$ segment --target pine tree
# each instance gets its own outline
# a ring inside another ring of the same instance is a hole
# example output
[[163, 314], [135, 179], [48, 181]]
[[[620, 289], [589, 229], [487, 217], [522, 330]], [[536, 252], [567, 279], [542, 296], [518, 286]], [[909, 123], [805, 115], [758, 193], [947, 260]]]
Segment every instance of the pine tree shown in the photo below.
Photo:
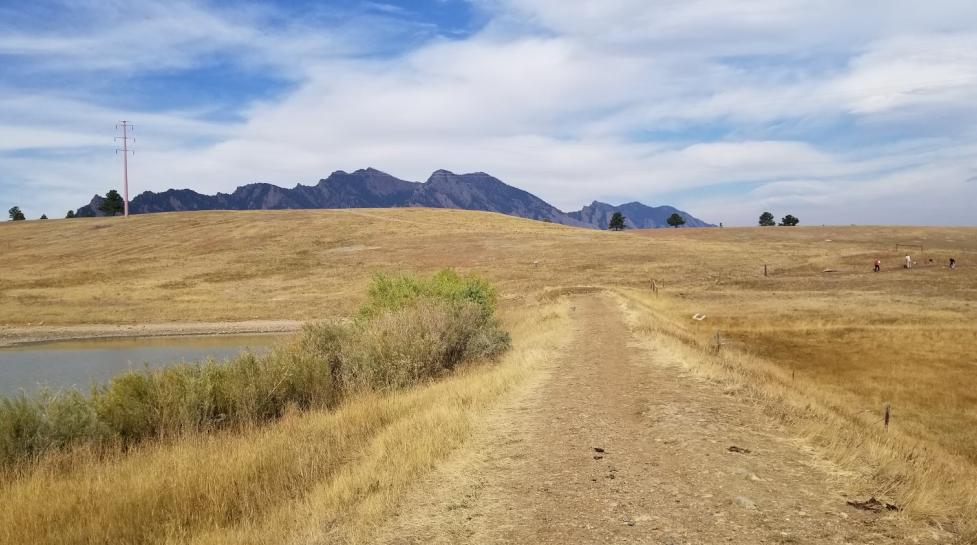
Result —
[[760, 215], [759, 222], [759, 226], [775, 226], [776, 224], [773, 214], [769, 212], [765, 212]]
[[22, 221], [26, 219], [26, 217], [18, 206], [11, 207], [8, 212], [10, 220], [15, 221]]
[[666, 220], [667, 224], [673, 227], [677, 228], [682, 225], [686, 223], [685, 219], [678, 213], [672, 213]]
[[117, 190], [113, 189], [107, 192], [105, 197], [99, 206], [99, 210], [107, 216], [114, 216], [124, 211], [124, 202]]
[[47, 214], [42, 214], [39, 219], [43, 220], [47, 220], [49, 218], [45, 215]]
[[73, 210], [69, 210], [66, 215], [65, 218], [69, 219], [76, 218], [75, 213]]
[[608, 229], [615, 231], [620, 231], [625, 229], [625, 218], [622, 213], [618, 212], [614, 212], [609, 222]]
[[792, 215], [788, 214], [781, 220], [781, 226], [795, 226], [799, 224], [799, 219]]

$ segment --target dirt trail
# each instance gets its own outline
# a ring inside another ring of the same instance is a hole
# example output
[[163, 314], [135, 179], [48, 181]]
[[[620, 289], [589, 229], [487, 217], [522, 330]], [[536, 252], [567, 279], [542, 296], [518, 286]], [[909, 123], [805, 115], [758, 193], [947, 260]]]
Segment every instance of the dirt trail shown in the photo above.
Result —
[[[639, 347], [625, 325], [616, 302], [607, 295], [593, 294], [575, 298], [573, 336], [556, 362], [535, 384], [490, 415], [480, 435], [457, 457], [431, 475], [406, 499], [398, 515], [379, 531], [374, 542], [392, 544], [439, 543], [520, 543], [531, 544], [617, 543], [926, 543], [936, 539], [928, 529], [915, 527], [890, 514], [862, 512], [846, 505], [844, 474], [792, 439], [757, 407], [723, 392], [716, 385], [689, 375], [656, 349]], [[732, 445], [750, 452], [729, 452]]]

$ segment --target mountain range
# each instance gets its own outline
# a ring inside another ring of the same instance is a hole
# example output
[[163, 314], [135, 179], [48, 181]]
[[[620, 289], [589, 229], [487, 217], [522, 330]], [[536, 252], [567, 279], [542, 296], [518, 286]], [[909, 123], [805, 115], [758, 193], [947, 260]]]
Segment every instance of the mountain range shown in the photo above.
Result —
[[[339, 171], [311, 186], [299, 184], [291, 190], [266, 183], [253, 183], [238, 187], [234, 192], [205, 195], [189, 189], [172, 189], [157, 193], [145, 191], [130, 201], [130, 214], [177, 211], [351, 208], [428, 207], [487, 211], [580, 227], [606, 229], [613, 212], [621, 212], [626, 218], [626, 225], [631, 228], [667, 227], [666, 220], [672, 213], [678, 213], [685, 219], [687, 227], [707, 227], [711, 225], [685, 212], [669, 206], [651, 207], [635, 201], [618, 206], [596, 201], [579, 211], [566, 213], [530, 193], [507, 184], [485, 173], [455, 174], [445, 170], [437, 170], [424, 183], [402, 180], [371, 167], [350, 173]], [[103, 215], [99, 208], [103, 198], [96, 194], [90, 203], [76, 210], [76, 216], [87, 217]]]

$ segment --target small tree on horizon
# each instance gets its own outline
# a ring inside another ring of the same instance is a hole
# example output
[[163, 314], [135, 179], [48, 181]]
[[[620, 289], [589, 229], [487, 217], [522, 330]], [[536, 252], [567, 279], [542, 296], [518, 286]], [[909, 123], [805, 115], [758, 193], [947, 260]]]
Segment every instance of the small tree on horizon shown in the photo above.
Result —
[[124, 211], [124, 202], [117, 190], [113, 189], [107, 192], [105, 197], [97, 208], [107, 216], [114, 216]]
[[789, 214], [782, 218], [780, 225], [783, 226], [797, 226], [800, 220], [793, 215]]
[[759, 220], [759, 226], [775, 226], [776, 224], [775, 219], [772, 213], [765, 211], [760, 215]]
[[14, 206], [9, 209], [8, 213], [11, 221], [22, 221], [26, 219], [25, 215], [24, 215], [19, 206]]
[[685, 219], [681, 215], [677, 213], [672, 213], [666, 220], [667, 224], [675, 228], [677, 228], [686, 223]]
[[43, 220], [47, 220], [49, 218], [45, 215], [47, 214], [42, 214], [39, 219]]
[[64, 218], [69, 219], [75, 218], [75, 213], [73, 210], [69, 210]]
[[608, 229], [615, 231], [620, 231], [625, 229], [625, 218], [621, 212], [614, 212], [609, 222]]

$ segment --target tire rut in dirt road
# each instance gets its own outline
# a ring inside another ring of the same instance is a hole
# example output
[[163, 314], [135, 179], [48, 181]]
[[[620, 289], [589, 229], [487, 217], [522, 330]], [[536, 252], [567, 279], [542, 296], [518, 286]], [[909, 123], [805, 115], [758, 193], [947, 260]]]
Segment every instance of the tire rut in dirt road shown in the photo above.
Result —
[[[575, 298], [573, 336], [551, 369], [546, 370], [538, 383], [506, 403], [485, 421], [482, 433], [452, 461], [433, 473], [406, 499], [399, 514], [378, 532], [376, 542], [393, 544], [424, 543], [667, 543], [903, 543], [910, 539], [925, 542], [931, 537], [926, 529], [909, 527], [892, 516], [858, 512], [845, 505], [842, 474], [789, 437], [756, 407], [722, 392], [717, 386], [687, 374], [652, 347], [639, 347], [624, 322], [619, 304], [609, 296], [596, 294]], [[750, 452], [730, 452], [731, 445]]]

